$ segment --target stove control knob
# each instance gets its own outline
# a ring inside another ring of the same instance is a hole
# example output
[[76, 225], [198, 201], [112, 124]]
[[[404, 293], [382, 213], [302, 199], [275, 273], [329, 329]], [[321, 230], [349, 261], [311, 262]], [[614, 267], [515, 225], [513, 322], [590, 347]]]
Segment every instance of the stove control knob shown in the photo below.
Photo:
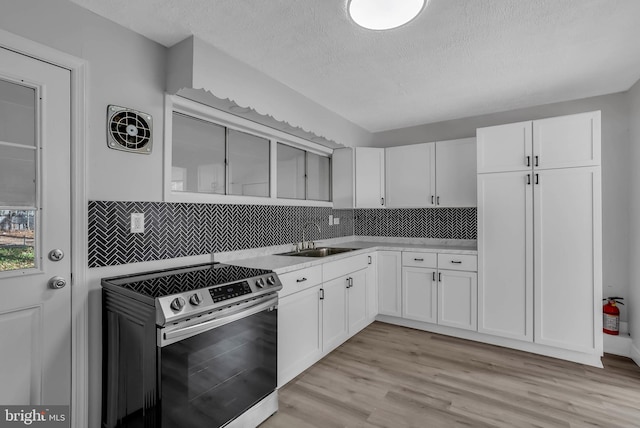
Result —
[[267, 283], [272, 286], [275, 285], [275, 278], [273, 276], [269, 276], [267, 279]]
[[180, 297], [176, 297], [171, 303], [170, 305], [171, 309], [177, 312], [181, 311], [185, 305], [186, 303], [184, 298]]
[[201, 304], [203, 300], [201, 295], [200, 293], [196, 293], [192, 295], [189, 300], [190, 302], [193, 306], [197, 306]]
[[256, 280], [256, 286], [260, 288], [263, 288], [265, 284], [263, 278], [260, 278]]

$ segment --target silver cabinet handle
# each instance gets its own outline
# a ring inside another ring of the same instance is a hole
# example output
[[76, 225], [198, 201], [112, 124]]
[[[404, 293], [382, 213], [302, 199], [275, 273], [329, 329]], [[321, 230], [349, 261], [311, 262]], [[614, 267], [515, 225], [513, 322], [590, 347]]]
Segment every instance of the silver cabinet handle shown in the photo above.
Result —
[[534, 158], [535, 160], [534, 166], [538, 167], [539, 165], [539, 156], [536, 155]]
[[322, 288], [318, 291], [320, 291], [320, 300], [324, 300], [325, 296], [324, 295], [324, 289]]
[[530, 156], [526, 156], [526, 166], [528, 167], [532, 166], [530, 164]]
[[528, 174], [526, 175], [527, 179], [527, 185], [531, 185], [531, 174]]
[[296, 282], [299, 283], [307, 281], [307, 278], [303, 277], [304, 278], [296, 279]]
[[424, 261], [424, 259], [422, 258], [414, 258], [414, 261]]
[[432, 274], [432, 281], [434, 281], [435, 283], [436, 279], [436, 273], [435, 270]]
[[437, 196], [436, 199], [436, 205], [440, 205], [440, 196]]
[[368, 264], [371, 265], [372, 263], [372, 257], [370, 256], [368, 256]]
[[442, 282], [441, 276], [442, 276], [441, 272], [439, 272], [438, 275], [438, 281], [441, 282]]
[[382, 197], [381, 200], [381, 205], [384, 206], [384, 197]]
[[451, 260], [451, 263], [456, 264], [460, 264], [463, 262], [459, 260]]
[[432, 195], [431, 198], [431, 204], [434, 204], [434, 195]]
[[539, 174], [536, 173], [535, 176], [535, 184], [538, 185], [539, 183]]

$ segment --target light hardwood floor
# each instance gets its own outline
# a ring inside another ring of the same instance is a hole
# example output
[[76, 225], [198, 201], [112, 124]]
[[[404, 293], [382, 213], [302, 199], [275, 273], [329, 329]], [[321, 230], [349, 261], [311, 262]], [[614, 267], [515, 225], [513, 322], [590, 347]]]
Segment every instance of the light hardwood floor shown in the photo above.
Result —
[[359, 427], [510, 427], [640, 427], [640, 368], [628, 359], [607, 354], [603, 359], [605, 369], [600, 369], [517, 351], [382, 323], [376, 321], [281, 389], [279, 395], [279, 411], [262, 424], [260, 428]]

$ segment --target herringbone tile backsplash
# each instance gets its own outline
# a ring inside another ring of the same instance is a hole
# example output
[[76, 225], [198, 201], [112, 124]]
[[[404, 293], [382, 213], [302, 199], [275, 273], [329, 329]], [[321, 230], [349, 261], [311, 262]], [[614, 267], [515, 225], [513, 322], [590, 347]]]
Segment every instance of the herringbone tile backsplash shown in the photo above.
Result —
[[[254, 205], [143, 202], [89, 201], [89, 217], [88, 243], [89, 251], [88, 267], [99, 267], [230, 251], [293, 243], [301, 240], [301, 226], [309, 222], [317, 223], [321, 228], [321, 235], [315, 228], [307, 227], [308, 238], [315, 240], [351, 236], [387, 236], [452, 239], [476, 239], [476, 208], [391, 209], [377, 209], [335, 210], [323, 207], [305, 207]], [[130, 233], [130, 215], [135, 212], [145, 214], [145, 233]], [[340, 225], [329, 226], [327, 217], [332, 214], [340, 219]]]

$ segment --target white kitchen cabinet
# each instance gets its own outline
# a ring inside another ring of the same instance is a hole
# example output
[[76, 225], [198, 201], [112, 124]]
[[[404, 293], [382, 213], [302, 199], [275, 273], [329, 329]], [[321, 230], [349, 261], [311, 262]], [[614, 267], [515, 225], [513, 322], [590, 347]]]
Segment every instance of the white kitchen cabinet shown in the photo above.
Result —
[[532, 194], [531, 174], [526, 172], [510, 172], [494, 174], [478, 174], [478, 332], [531, 342], [533, 338], [533, 226]]
[[[532, 149], [527, 170], [510, 173], [501, 172], [478, 175], [478, 211], [479, 293], [479, 331], [486, 333], [589, 354], [596, 354], [601, 350], [600, 303], [602, 292], [601, 180], [599, 166], [592, 166], [600, 161], [600, 111], [530, 122]], [[503, 133], [496, 127], [478, 130], [478, 167], [482, 164], [481, 153], [488, 153], [495, 149], [493, 138], [508, 134], [518, 124], [506, 125]], [[501, 143], [495, 147], [507, 147]]]
[[358, 332], [368, 325], [367, 308], [367, 270], [361, 270], [351, 274], [348, 278], [349, 286], [347, 290], [347, 302], [348, 334], [349, 338]]
[[378, 148], [373, 148], [359, 147], [355, 149], [355, 208], [380, 208], [385, 206], [385, 189], [384, 180], [385, 178], [384, 149]]
[[387, 197], [386, 206], [390, 208], [428, 207], [435, 205], [436, 195], [436, 182], [435, 178], [436, 168], [436, 157], [435, 142], [385, 148], [385, 171], [386, 193]]
[[601, 149], [601, 124], [601, 115], [598, 111], [533, 121], [533, 162], [535, 169], [550, 169], [600, 165]]
[[532, 121], [522, 122], [476, 129], [477, 147], [477, 173], [501, 172], [514, 171], [526, 171], [531, 169], [533, 159], [532, 156]]
[[320, 299], [320, 291], [321, 285], [317, 285], [302, 291], [280, 298], [278, 308], [278, 387], [282, 386], [320, 359], [323, 353], [322, 326], [322, 307]]
[[[449, 207], [473, 207], [477, 206], [476, 181], [476, 138], [466, 138], [449, 141], [438, 141], [435, 146], [436, 162], [435, 174], [436, 206]], [[391, 194], [387, 191], [389, 199]]]
[[437, 323], [437, 282], [436, 277], [437, 273], [437, 269], [433, 268], [411, 267], [405, 266], [402, 269], [402, 318], [432, 323]]
[[534, 195], [534, 257], [535, 263], [534, 272], [535, 342], [546, 345], [582, 352], [593, 352], [595, 345], [595, 334], [601, 334], [600, 328], [595, 329], [596, 317], [601, 317], [601, 292], [593, 293], [597, 289], [602, 276], [600, 261], [602, 257], [600, 244], [601, 234], [600, 167], [545, 170], [536, 173]]
[[350, 148], [335, 149], [332, 158], [332, 193], [333, 207], [337, 209], [352, 208], [381, 208], [385, 206], [384, 148], [375, 148], [359, 147], [354, 149]]
[[401, 261], [401, 252], [397, 251], [379, 251], [377, 260], [378, 266], [378, 297], [379, 313], [383, 315], [402, 316]]
[[440, 325], [475, 331], [477, 328], [477, 273], [473, 272], [442, 270], [438, 270], [438, 287], [437, 294], [438, 298], [437, 317], [438, 324]]
[[347, 290], [348, 281], [347, 277], [340, 277], [323, 283], [322, 288], [322, 334], [323, 352], [328, 352], [343, 343], [348, 337]]
[[368, 263], [366, 270], [367, 300], [367, 317], [370, 322], [373, 321], [378, 313], [378, 275], [377, 252], [373, 252], [367, 255]]

